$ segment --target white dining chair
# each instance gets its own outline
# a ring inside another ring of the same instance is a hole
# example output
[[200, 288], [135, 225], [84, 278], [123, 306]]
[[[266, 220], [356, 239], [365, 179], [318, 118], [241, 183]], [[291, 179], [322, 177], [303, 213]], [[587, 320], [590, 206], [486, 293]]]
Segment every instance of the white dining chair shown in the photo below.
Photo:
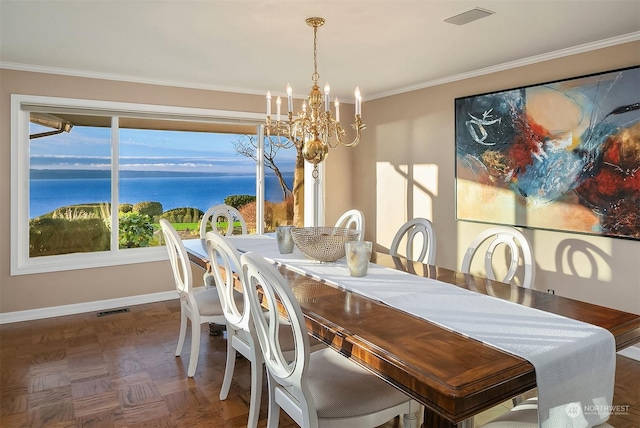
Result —
[[[433, 224], [431, 221], [425, 218], [415, 218], [408, 221], [401, 226], [394, 237], [390, 247], [389, 254], [395, 257], [399, 255], [399, 248], [404, 239], [405, 245], [405, 257], [409, 260], [425, 263], [431, 265], [435, 264], [436, 250], [436, 236]], [[419, 254], [414, 257], [414, 251], [418, 238], [421, 245]]]
[[[208, 230], [216, 231], [221, 234], [227, 236], [234, 234], [236, 221], [240, 223], [241, 227], [241, 235], [247, 234], [247, 228], [246, 221], [238, 210], [231, 206], [224, 204], [218, 204], [209, 208], [202, 217], [199, 230], [200, 234], [200, 239], [205, 239]], [[211, 273], [206, 271], [203, 276], [205, 287], [209, 288], [215, 286], [215, 280]], [[217, 227], [219, 223], [226, 224], [226, 229]], [[223, 222], [217, 222], [221, 217]]]
[[186, 335], [188, 320], [191, 320], [191, 351], [187, 373], [189, 377], [193, 377], [195, 373], [200, 349], [201, 325], [206, 323], [227, 324], [216, 288], [205, 288], [195, 291], [193, 285], [192, 271], [188, 260], [188, 256], [180, 237], [171, 224], [165, 219], [159, 219], [174, 276], [175, 284], [181, 303], [181, 320], [179, 337], [175, 355], [180, 356], [182, 351]]
[[[344, 356], [328, 348], [311, 353], [307, 330], [301, 308], [294, 295], [290, 285], [274, 267], [258, 254], [250, 252], [241, 256], [242, 269], [253, 321], [268, 372], [269, 408], [267, 426], [273, 428], [278, 426], [280, 409], [284, 410], [297, 424], [305, 428], [326, 427], [376, 427], [401, 414], [405, 414], [405, 425], [417, 426], [416, 412], [418, 403]], [[290, 322], [294, 334], [295, 348], [293, 360], [284, 358], [282, 346], [278, 338], [279, 318], [284, 311]]]
[[[219, 232], [220, 234], [228, 236], [232, 235], [234, 231], [235, 222], [239, 222], [241, 226], [241, 234], [247, 234], [247, 225], [245, 220], [239, 211], [234, 207], [224, 204], [217, 204], [208, 209], [203, 216], [200, 225], [200, 238], [204, 240], [208, 229], [211, 229]], [[219, 218], [223, 218], [227, 225], [226, 229], [222, 228], [220, 229], [217, 225], [221, 223], [217, 221]]]
[[[213, 274], [226, 321], [227, 331], [227, 356], [224, 377], [219, 396], [221, 401], [225, 400], [228, 396], [234, 372], [237, 352], [245, 357], [251, 364], [251, 389], [249, 409], [248, 428], [255, 428], [258, 423], [261, 398], [263, 374], [263, 357], [260, 349], [251, 317], [250, 307], [246, 293], [239, 293], [236, 289], [236, 280], [240, 281], [243, 291], [244, 287], [242, 279], [240, 257], [239, 253], [233, 244], [225, 237], [212, 231], [206, 234], [206, 242], [209, 259], [213, 267]], [[282, 320], [279, 332], [279, 338], [282, 345], [283, 355], [288, 359], [293, 358], [294, 343], [291, 325], [286, 320]], [[314, 339], [311, 351], [326, 348], [324, 344]]]
[[[495, 280], [508, 283], [512, 283], [521, 261], [524, 268], [524, 273], [522, 281], [519, 285], [525, 288], [530, 288], [534, 286], [535, 276], [535, 262], [532, 249], [526, 237], [518, 230], [512, 227], [500, 226], [496, 226], [485, 230], [475, 237], [467, 249], [463, 258], [461, 267], [461, 271], [465, 273], [471, 273], [471, 267], [474, 257], [484, 242], [490, 240], [486, 249], [484, 256], [484, 267], [486, 275], [488, 279]], [[497, 248], [501, 248], [502, 244], [506, 245], [510, 251], [510, 257], [508, 269], [502, 277], [497, 277], [494, 268], [494, 261]]]
[[365, 222], [364, 215], [361, 211], [354, 209], [347, 211], [341, 215], [335, 224], [335, 227], [348, 228], [353, 228], [356, 230], [360, 231], [359, 240], [364, 240], [365, 226]]
[[[461, 267], [461, 272], [470, 274], [474, 257], [485, 242], [489, 241], [484, 254], [484, 267], [487, 278], [491, 280], [496, 280], [507, 283], [512, 283], [521, 261], [524, 269], [523, 281], [519, 285], [524, 288], [530, 288], [534, 285], [535, 275], [535, 262], [531, 245], [524, 235], [518, 230], [512, 227], [502, 226], [496, 226], [486, 229], [475, 237], [470, 244], [465, 253]], [[505, 274], [501, 277], [497, 276], [494, 269], [494, 261], [497, 249], [503, 246], [508, 246], [510, 255], [509, 264]], [[512, 399], [514, 406], [519, 404], [523, 401], [520, 395]]]
[[[511, 410], [504, 413], [493, 419], [486, 424], [481, 426], [481, 428], [539, 428], [537, 405], [537, 397], [533, 397], [523, 402], [512, 408]], [[606, 422], [592, 428], [614, 428]]]
[[240, 261], [238, 252], [231, 242], [221, 235], [213, 231], [205, 233], [206, 243], [215, 281], [227, 326], [227, 356], [224, 377], [219, 396], [221, 401], [227, 399], [234, 372], [237, 351], [251, 363], [251, 389], [248, 422], [247, 427], [252, 428], [257, 426], [259, 415], [263, 374], [263, 360], [253, 328], [250, 324], [250, 311], [246, 293], [242, 293], [242, 301], [238, 302], [237, 297], [238, 293], [235, 289], [235, 278], [234, 273], [240, 272]]

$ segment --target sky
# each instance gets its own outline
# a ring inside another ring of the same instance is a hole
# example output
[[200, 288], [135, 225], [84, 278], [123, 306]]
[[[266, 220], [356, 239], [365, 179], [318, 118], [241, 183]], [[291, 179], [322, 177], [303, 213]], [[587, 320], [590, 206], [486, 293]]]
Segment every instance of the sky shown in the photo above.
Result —
[[[142, 171], [208, 172], [244, 174], [255, 174], [256, 168], [253, 160], [238, 153], [231, 143], [246, 136], [231, 134], [218, 134], [198, 132], [120, 129], [120, 169]], [[74, 126], [71, 132], [30, 140], [31, 169], [110, 169], [110, 128]], [[283, 173], [292, 172], [295, 161], [295, 149], [280, 149], [276, 156], [276, 163]], [[52, 129], [30, 123], [30, 133], [46, 132]]]

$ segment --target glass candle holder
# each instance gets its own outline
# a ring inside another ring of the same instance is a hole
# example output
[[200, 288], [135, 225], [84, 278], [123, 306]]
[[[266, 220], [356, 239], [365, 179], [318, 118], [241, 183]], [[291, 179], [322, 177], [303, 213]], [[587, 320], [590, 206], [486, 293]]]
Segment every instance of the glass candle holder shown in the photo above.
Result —
[[363, 241], [355, 240], [345, 242], [345, 250], [347, 263], [351, 276], [358, 277], [366, 276], [372, 251], [372, 242], [368, 241]]
[[276, 236], [278, 248], [281, 254], [289, 254], [293, 252], [294, 247], [294, 243], [291, 231], [295, 226], [285, 225], [287, 226], [276, 226]]

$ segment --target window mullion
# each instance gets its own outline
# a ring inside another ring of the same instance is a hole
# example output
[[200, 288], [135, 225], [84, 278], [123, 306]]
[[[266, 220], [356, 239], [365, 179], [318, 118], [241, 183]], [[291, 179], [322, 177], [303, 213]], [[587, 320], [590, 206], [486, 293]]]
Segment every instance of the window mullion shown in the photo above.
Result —
[[118, 237], [119, 227], [119, 219], [118, 215], [119, 211], [119, 162], [119, 116], [112, 116], [111, 121], [111, 204], [111, 244], [110, 251], [119, 251], [119, 241]]

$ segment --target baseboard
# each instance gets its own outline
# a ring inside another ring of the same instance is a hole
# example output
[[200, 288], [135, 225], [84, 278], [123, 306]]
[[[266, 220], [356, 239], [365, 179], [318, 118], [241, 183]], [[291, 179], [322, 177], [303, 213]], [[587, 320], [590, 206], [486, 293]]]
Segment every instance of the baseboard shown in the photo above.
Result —
[[135, 305], [170, 300], [178, 298], [177, 292], [174, 290], [170, 291], [112, 299], [75, 304], [21, 311], [9, 312], [0, 314], [0, 324], [4, 324], [25, 321], [55, 317], [117, 308], [131, 305]]
[[635, 346], [630, 346], [618, 352], [618, 354], [635, 360], [640, 361], [640, 348]]

